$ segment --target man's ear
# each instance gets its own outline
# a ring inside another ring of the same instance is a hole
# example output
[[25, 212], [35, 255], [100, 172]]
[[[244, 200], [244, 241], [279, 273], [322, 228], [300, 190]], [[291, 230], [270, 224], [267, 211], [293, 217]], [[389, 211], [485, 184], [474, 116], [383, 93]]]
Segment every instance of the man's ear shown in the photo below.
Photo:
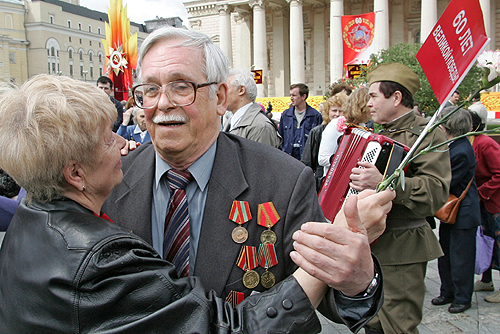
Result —
[[221, 116], [224, 115], [227, 109], [227, 105], [228, 101], [227, 94], [228, 87], [226, 83], [222, 81], [219, 85], [217, 92], [217, 114]]
[[67, 183], [76, 188], [77, 190], [82, 191], [85, 185], [84, 172], [83, 168], [81, 166], [77, 161], [73, 160], [72, 159], [63, 169], [63, 174], [65, 179]]
[[395, 91], [393, 95], [394, 101], [394, 106], [396, 107], [400, 105], [402, 101], [402, 93], [399, 91]]
[[238, 91], [238, 95], [241, 97], [246, 95], [246, 87], [244, 86], [239, 86]]

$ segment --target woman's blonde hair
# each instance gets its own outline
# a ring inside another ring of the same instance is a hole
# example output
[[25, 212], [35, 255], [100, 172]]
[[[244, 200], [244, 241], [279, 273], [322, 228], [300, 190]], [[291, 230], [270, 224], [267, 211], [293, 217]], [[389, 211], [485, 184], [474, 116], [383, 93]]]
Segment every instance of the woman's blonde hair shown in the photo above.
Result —
[[356, 124], [367, 123], [371, 116], [370, 109], [367, 105], [370, 97], [368, 93], [369, 89], [366, 87], [362, 87], [353, 91], [349, 97], [345, 109], [346, 121], [350, 123]]
[[63, 168], [73, 160], [92, 167], [96, 164], [96, 151], [102, 140], [102, 134], [105, 128], [116, 119], [116, 108], [104, 92], [92, 85], [63, 76], [40, 74], [25, 82], [20, 88], [12, 88], [4, 90], [0, 97], [0, 167], [15, 179], [17, 183], [27, 190], [27, 200], [36, 199], [43, 201], [50, 201], [61, 196], [68, 187], [63, 175]]
[[330, 108], [333, 106], [339, 106], [345, 114], [345, 105], [348, 99], [348, 95], [344, 92], [343, 91], [341, 92], [336, 94], [324, 102], [324, 112], [322, 116], [324, 121], [323, 124], [327, 124], [331, 121], [329, 117]]

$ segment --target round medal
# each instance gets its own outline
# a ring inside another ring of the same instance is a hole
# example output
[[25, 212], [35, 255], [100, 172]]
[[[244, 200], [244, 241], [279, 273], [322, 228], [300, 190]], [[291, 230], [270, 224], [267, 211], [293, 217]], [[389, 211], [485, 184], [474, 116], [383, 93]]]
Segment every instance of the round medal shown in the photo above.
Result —
[[272, 272], [266, 271], [262, 274], [261, 279], [261, 283], [264, 288], [271, 288], [275, 283], [275, 276]]
[[241, 226], [235, 227], [232, 232], [232, 239], [237, 243], [244, 243], [248, 238], [248, 232], [244, 227]]
[[243, 276], [243, 283], [246, 288], [251, 289], [255, 288], [259, 283], [260, 277], [259, 279], [259, 275], [256, 271], [252, 270], [247, 270]]
[[275, 244], [277, 240], [277, 236], [276, 235], [273, 231], [269, 229], [262, 232], [260, 239], [262, 244], [267, 244], [272, 243], [270, 244]]

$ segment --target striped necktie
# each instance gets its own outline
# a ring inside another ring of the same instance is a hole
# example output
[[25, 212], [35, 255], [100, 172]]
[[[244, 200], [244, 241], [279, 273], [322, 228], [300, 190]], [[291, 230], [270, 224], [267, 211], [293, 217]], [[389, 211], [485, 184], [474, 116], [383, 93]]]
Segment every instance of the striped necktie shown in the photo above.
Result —
[[163, 254], [165, 259], [175, 265], [179, 277], [184, 277], [189, 275], [189, 251], [190, 247], [189, 242], [190, 233], [189, 228], [189, 215], [187, 198], [185, 188], [192, 179], [192, 174], [188, 171], [181, 171], [170, 169], [167, 173], [167, 179], [171, 192], [170, 201], [165, 220], [165, 224], [163, 248]]

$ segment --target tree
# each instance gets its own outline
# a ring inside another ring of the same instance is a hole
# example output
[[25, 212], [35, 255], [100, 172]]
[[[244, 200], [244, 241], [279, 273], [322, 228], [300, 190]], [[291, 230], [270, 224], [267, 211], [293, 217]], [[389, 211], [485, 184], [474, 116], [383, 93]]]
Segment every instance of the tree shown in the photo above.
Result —
[[[399, 62], [404, 64], [411, 68], [417, 74], [420, 79], [420, 88], [414, 96], [415, 101], [419, 104], [419, 109], [427, 115], [433, 115], [439, 107], [439, 103], [420, 65], [417, 60], [416, 55], [420, 48], [421, 44], [409, 44], [399, 43], [387, 49], [371, 55], [371, 60], [369, 66], [362, 70], [361, 77], [354, 79], [341, 79], [331, 85], [330, 90], [335, 84], [344, 83], [350, 84], [354, 87], [367, 84], [366, 76], [376, 67], [380, 64], [385, 63]], [[470, 93], [480, 87], [480, 80], [482, 76], [482, 70], [475, 66], [473, 66], [462, 82], [458, 89], [461, 99], [467, 98]]]

